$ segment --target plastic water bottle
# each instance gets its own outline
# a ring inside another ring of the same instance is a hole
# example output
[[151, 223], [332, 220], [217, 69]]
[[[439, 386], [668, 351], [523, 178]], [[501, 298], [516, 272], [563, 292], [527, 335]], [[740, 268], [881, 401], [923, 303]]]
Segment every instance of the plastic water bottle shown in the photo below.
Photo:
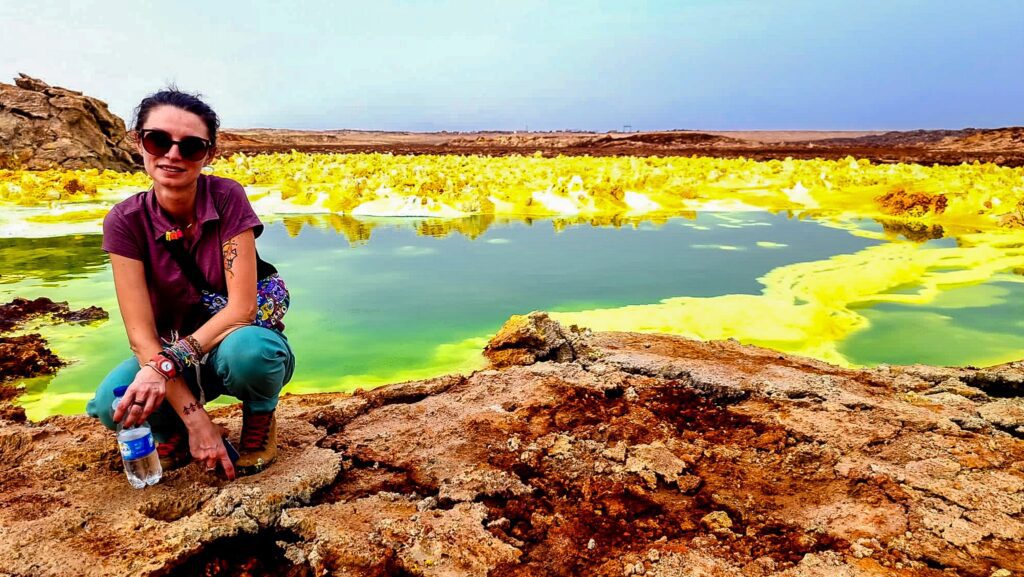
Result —
[[[162, 469], [156, 449], [156, 445], [148, 422], [143, 422], [135, 426], [126, 428], [117, 423], [117, 440], [128, 480], [134, 488], [141, 489], [148, 485], [154, 485], [161, 479]], [[117, 407], [128, 387], [122, 386], [114, 389], [115, 398], [112, 405], [112, 410], [116, 411]]]

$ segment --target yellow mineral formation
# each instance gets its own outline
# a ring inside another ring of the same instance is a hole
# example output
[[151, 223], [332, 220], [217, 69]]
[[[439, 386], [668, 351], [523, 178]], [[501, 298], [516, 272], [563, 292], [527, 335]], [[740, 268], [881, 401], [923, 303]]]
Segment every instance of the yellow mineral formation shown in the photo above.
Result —
[[[786, 210], [906, 218], [936, 223], [985, 228], [1024, 226], [1024, 168], [1001, 167], [990, 164], [963, 164], [956, 166], [926, 166], [914, 164], [874, 164], [864, 160], [782, 160], [760, 161], [703, 157], [580, 157], [419, 155], [399, 156], [388, 154], [311, 154], [294, 152], [253, 156], [238, 154], [214, 162], [212, 173], [237, 180], [245, 185], [259, 213], [330, 213], [360, 216], [399, 216], [457, 218], [478, 214], [494, 215], [640, 218], [654, 221], [698, 210]], [[0, 202], [24, 206], [43, 206], [122, 196], [148, 186], [146, 175], [95, 171], [1, 171], [0, 176]]]

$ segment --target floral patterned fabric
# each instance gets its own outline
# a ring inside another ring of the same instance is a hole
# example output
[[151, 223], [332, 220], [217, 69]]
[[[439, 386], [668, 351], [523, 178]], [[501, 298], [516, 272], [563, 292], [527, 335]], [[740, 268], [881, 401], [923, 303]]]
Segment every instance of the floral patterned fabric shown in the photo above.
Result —
[[[275, 273], [257, 281], [257, 311], [254, 325], [272, 329], [283, 330], [284, 326], [282, 319], [287, 311], [290, 301], [290, 295], [282, 278]], [[204, 307], [211, 316], [223, 309], [227, 304], [227, 297], [218, 293], [209, 292], [204, 290], [201, 297]]]

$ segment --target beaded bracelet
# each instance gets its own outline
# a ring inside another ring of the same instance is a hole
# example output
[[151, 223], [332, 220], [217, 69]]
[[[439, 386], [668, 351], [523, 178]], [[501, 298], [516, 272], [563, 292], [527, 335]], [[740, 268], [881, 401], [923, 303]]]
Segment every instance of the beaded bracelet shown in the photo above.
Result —
[[172, 357], [180, 367], [199, 365], [199, 356], [191, 343], [185, 338], [177, 341], [165, 349], [165, 353]]

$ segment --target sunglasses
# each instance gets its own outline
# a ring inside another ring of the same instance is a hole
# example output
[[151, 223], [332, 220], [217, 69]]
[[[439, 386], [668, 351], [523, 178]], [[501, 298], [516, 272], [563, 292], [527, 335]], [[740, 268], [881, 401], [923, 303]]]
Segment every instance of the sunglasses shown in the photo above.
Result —
[[153, 129], [144, 129], [139, 131], [142, 147], [150, 154], [156, 156], [165, 156], [174, 145], [178, 146], [179, 153], [184, 160], [191, 161], [199, 161], [204, 159], [212, 147], [212, 143], [208, 140], [197, 136], [188, 136], [178, 141], [173, 140], [170, 134], [166, 131]]

